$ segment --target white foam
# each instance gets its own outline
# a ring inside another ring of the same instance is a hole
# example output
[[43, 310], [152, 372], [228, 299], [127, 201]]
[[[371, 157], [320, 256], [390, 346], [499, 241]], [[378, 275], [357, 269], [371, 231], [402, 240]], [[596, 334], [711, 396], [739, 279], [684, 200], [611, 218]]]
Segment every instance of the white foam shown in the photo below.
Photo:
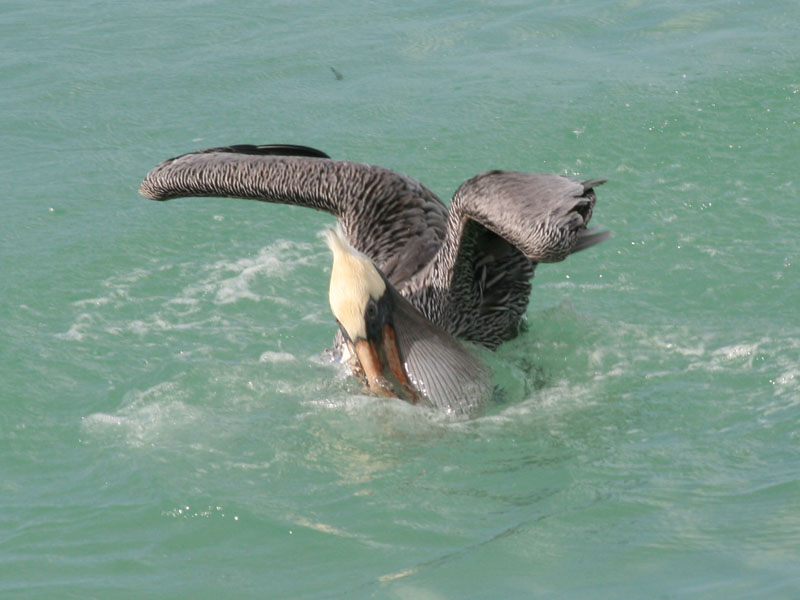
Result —
[[295, 356], [290, 353], [284, 352], [266, 351], [261, 354], [259, 358], [259, 362], [264, 363], [268, 363], [287, 362], [295, 360]]
[[74, 302], [73, 306], [79, 307], [92, 306], [102, 306], [108, 304], [111, 300], [111, 296], [103, 296], [95, 298], [90, 298]]
[[255, 257], [245, 257], [234, 261], [224, 260], [218, 261], [209, 266], [207, 274], [203, 280], [185, 288], [179, 302], [188, 303], [201, 296], [213, 295], [215, 303], [223, 305], [237, 302], [241, 300], [262, 300], [261, 296], [252, 290], [252, 284], [260, 277], [283, 279], [299, 264], [303, 264], [303, 260], [313, 253], [310, 244], [300, 244], [284, 240], [279, 240], [274, 243], [261, 249]]
[[654, 344], [672, 352], [674, 352], [683, 356], [694, 357], [703, 356], [706, 352], [705, 343], [701, 341], [691, 345], [682, 339], [677, 342], [675, 341], [666, 341], [658, 338], [654, 338], [653, 341]]
[[[269, 279], [284, 279], [299, 266], [318, 263], [321, 249], [307, 243], [297, 243], [286, 240], [279, 240], [260, 249], [255, 255], [232, 260], [222, 260], [199, 265], [192, 263], [157, 265], [150, 268], [139, 267], [114, 275], [99, 283], [100, 290], [94, 289], [88, 297], [71, 303], [75, 311], [72, 323], [67, 330], [56, 335], [58, 339], [75, 342], [105, 334], [116, 335], [127, 332], [142, 336], [155, 332], [191, 329], [209, 324], [209, 318], [188, 320], [191, 315], [202, 313], [210, 298], [215, 304], [224, 305], [244, 300], [261, 301], [267, 300], [276, 304], [292, 305], [283, 295], [259, 291], [258, 285]], [[176, 277], [185, 283], [183, 289], [174, 297], [165, 299], [143, 290], [142, 281]], [[133, 304], [137, 309], [134, 318], [119, 315], [118, 311], [123, 308], [128, 315]], [[291, 360], [287, 357], [271, 357], [268, 353], [263, 360]], [[210, 321], [219, 321], [219, 316], [213, 316]]]
[[180, 386], [175, 382], [163, 382], [143, 391], [138, 391], [127, 394], [125, 403], [121, 409], [115, 413], [97, 412], [83, 418], [82, 425], [86, 432], [93, 435], [113, 434], [120, 435], [126, 443], [132, 446], [150, 446], [157, 445], [159, 441], [172, 439], [174, 432], [192, 429], [202, 416], [202, 410], [185, 403], [180, 397], [185, 395]]
[[758, 347], [758, 343], [754, 343], [752, 344], [736, 344], [723, 347], [713, 351], [714, 356], [729, 360], [737, 359], [745, 357], [749, 357], [749, 363], [752, 364], [752, 357], [756, 354]]
[[80, 341], [84, 340], [88, 332], [91, 328], [94, 322], [92, 315], [88, 313], [80, 313], [70, 327], [68, 331], [54, 335], [58, 339], [69, 341]]
[[124, 418], [117, 415], [112, 415], [104, 413], [95, 413], [84, 418], [84, 425], [91, 425], [95, 424], [100, 426], [104, 426], [108, 425], [113, 426], [121, 426], [125, 420]]
[[776, 398], [780, 399], [779, 403], [763, 407], [764, 414], [768, 415], [775, 412], [796, 406], [800, 403], [800, 369], [796, 366], [792, 366], [782, 371], [778, 376], [768, 380], [772, 386]]
[[152, 315], [147, 321], [139, 320], [131, 321], [127, 326], [127, 330], [139, 335], [145, 335], [155, 330], [164, 331], [172, 328], [170, 324], [158, 315]]
[[796, 369], [793, 369], [786, 371], [779, 376], [773, 380], [774, 384], [779, 385], [789, 385], [800, 379], [800, 370]]

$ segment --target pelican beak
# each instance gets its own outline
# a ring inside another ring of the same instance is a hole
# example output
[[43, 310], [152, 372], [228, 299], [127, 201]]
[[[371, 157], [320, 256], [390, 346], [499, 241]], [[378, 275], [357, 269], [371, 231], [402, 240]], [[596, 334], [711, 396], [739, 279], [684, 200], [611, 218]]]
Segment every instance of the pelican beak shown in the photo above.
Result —
[[491, 393], [491, 374], [486, 365], [467, 348], [423, 315], [391, 286], [387, 285], [385, 293], [375, 304], [376, 311], [367, 310], [364, 319], [366, 335], [351, 343], [369, 392], [380, 396], [401, 398], [413, 404], [422, 404], [442, 409], [455, 414], [471, 414]]
[[358, 339], [354, 344], [354, 350], [364, 374], [369, 391], [379, 396], [404, 398], [413, 404], [418, 404], [421, 398], [408, 379], [401, 357], [393, 324], [385, 323], [381, 329], [377, 338], [367, 339]]

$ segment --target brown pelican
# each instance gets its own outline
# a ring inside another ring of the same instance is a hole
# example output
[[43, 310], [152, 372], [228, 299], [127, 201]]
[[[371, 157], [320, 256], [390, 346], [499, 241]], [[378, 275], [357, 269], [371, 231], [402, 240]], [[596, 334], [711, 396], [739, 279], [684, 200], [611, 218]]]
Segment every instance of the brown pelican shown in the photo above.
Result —
[[596, 200], [593, 188], [605, 181], [601, 179], [581, 181], [558, 175], [489, 170], [468, 180], [457, 189], [448, 208], [429, 190], [414, 179], [378, 166], [332, 159], [314, 148], [288, 145], [239, 145], [197, 151], [164, 161], [147, 174], [139, 193], [154, 200], [201, 196], [232, 197], [305, 206], [331, 213], [339, 220], [339, 229], [327, 235], [333, 255], [329, 300], [339, 326], [336, 342], [372, 392], [461, 413], [471, 413], [492, 389], [488, 369], [459, 340], [492, 349], [517, 335], [527, 306], [534, 269], [539, 262], [555, 262], [606, 239], [610, 233], [586, 229]]

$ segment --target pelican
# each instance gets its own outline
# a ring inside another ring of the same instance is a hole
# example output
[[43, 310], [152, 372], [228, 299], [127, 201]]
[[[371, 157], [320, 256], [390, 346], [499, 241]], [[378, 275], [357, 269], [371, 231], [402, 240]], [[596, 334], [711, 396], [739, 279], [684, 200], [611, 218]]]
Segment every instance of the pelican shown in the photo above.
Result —
[[162, 201], [180, 197], [230, 197], [303, 206], [327, 212], [338, 218], [338, 227], [325, 235], [333, 256], [328, 302], [339, 326], [334, 344], [351, 368], [373, 394], [397, 397], [457, 414], [472, 414], [492, 391], [489, 369], [464, 342], [492, 350], [519, 333], [530, 294], [530, 280], [538, 263], [563, 261], [569, 254], [591, 247], [611, 235], [586, 228], [596, 201], [594, 190], [605, 179], [578, 180], [560, 175], [491, 170], [467, 180], [455, 192], [448, 208], [434, 193], [413, 178], [378, 166], [332, 159], [322, 152], [305, 146], [279, 145], [237, 145], [196, 151], [164, 161], [147, 174], [138, 191], [147, 198]]

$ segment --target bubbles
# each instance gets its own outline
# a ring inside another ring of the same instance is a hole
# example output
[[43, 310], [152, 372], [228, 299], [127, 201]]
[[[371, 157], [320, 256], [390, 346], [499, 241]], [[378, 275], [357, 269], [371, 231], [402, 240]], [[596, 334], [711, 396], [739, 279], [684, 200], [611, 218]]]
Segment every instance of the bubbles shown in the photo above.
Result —
[[239, 515], [227, 513], [223, 507], [219, 505], [196, 507], [189, 505], [182, 505], [162, 512], [164, 516], [176, 519], [227, 519], [236, 522], [240, 520]]

